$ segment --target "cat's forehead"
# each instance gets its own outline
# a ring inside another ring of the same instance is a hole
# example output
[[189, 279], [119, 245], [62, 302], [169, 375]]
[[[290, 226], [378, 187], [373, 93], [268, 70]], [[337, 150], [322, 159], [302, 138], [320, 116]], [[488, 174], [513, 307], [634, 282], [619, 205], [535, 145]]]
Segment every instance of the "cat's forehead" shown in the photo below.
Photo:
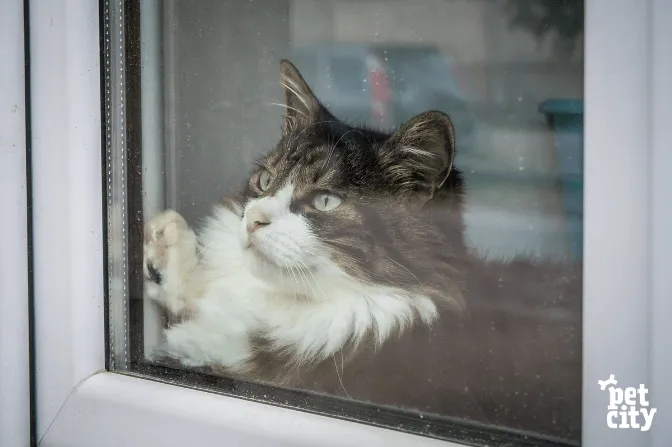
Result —
[[278, 143], [275, 149], [266, 156], [262, 163], [276, 176], [270, 192], [291, 183], [298, 195], [319, 189], [345, 192], [354, 188], [360, 191], [375, 179], [378, 165], [377, 149], [388, 136], [356, 128], [335, 121], [325, 121], [285, 134]]
[[345, 180], [342, 171], [344, 167], [342, 162], [343, 154], [333, 146], [318, 143], [313, 145], [305, 145], [289, 148], [281, 148], [268, 156], [265, 163], [276, 176], [275, 188], [280, 188], [288, 184], [292, 184], [297, 194], [313, 189], [328, 189], [347, 186], [342, 182]]

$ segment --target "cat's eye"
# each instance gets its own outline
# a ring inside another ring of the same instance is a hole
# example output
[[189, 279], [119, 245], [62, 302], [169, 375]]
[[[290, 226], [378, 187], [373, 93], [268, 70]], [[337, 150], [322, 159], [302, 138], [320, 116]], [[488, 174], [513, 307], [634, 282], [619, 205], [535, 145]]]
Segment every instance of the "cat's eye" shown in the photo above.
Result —
[[342, 199], [336, 195], [327, 193], [319, 193], [314, 197], [313, 201], [313, 205], [317, 210], [322, 211], [330, 211], [340, 206], [342, 202]]
[[263, 191], [266, 191], [270, 186], [272, 182], [272, 176], [270, 172], [266, 170], [264, 170], [259, 174], [258, 179], [258, 184], [259, 188]]

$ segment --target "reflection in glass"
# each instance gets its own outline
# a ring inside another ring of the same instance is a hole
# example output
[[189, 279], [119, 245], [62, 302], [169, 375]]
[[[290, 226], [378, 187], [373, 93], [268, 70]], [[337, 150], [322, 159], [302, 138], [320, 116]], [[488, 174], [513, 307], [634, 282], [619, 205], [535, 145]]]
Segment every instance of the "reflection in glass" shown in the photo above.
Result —
[[[145, 356], [153, 361], [212, 374], [262, 381], [417, 413], [466, 420], [577, 442], [580, 438], [581, 370], [582, 85], [583, 81], [582, 3], [549, 7], [553, 2], [426, 0], [415, 2], [284, 0], [230, 2], [198, 1], [142, 2], [143, 130], [143, 185], [145, 197], [145, 298], [155, 298], [144, 302]], [[284, 320], [238, 306], [256, 286], [282, 299], [274, 305]], [[197, 300], [213, 295], [226, 304], [205, 309], [183, 297]], [[213, 339], [203, 346], [188, 342], [195, 331]], [[237, 275], [230, 287], [212, 287], [233, 271]], [[211, 327], [188, 328], [198, 317], [206, 319]], [[558, 30], [547, 35], [536, 35], [541, 23]], [[167, 309], [168, 321], [146, 315]], [[161, 251], [180, 246], [171, 259]], [[167, 344], [161, 326], [171, 324]], [[179, 289], [165, 286], [179, 277]], [[186, 226], [196, 229], [199, 246]], [[166, 207], [177, 213], [155, 214]]]

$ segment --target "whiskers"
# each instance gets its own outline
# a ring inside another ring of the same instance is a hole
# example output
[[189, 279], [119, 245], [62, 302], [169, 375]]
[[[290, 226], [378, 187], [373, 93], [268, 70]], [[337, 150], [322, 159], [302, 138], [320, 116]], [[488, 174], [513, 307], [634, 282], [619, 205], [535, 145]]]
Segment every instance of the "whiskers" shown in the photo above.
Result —
[[356, 133], [361, 135], [368, 140], [371, 145], [371, 142], [368, 136], [359, 130], [354, 128], [352, 128], [341, 135], [335, 143], [331, 146], [329, 150], [326, 158], [322, 166], [322, 171], [324, 171], [327, 167], [333, 153], [337, 146], [344, 137], [350, 133]]
[[196, 257], [200, 259], [202, 254], [207, 250], [211, 250], [214, 243], [215, 242], [213, 242], [209, 244], [204, 246], [197, 252]]
[[306, 118], [308, 118], [308, 116], [300, 110], [296, 108], [292, 107], [288, 105], [279, 103], [269, 102], [268, 105], [279, 106], [293, 111], [302, 116]]
[[332, 154], [340, 141], [348, 134], [354, 132], [358, 132], [357, 130], [353, 129], [351, 129], [340, 136], [340, 138], [332, 145], [331, 146], [328, 152], [328, 154], [323, 164], [322, 169], [323, 170], [326, 168], [331, 158]]
[[[275, 252], [286, 252], [276, 254], [279, 258], [281, 264], [280, 271], [286, 270], [291, 280], [292, 287], [295, 291], [299, 288], [299, 284], [303, 286], [306, 296], [311, 296], [319, 302], [327, 301], [327, 296], [319, 281], [309, 266], [299, 258], [304, 254], [318, 256], [315, 252], [306, 248], [299, 248], [296, 244], [291, 241], [269, 233], [266, 238], [273, 243], [273, 248], [282, 248]], [[312, 293], [307, 292], [309, 287]]]
[[348, 397], [352, 399], [352, 396], [350, 396], [345, 387], [343, 381], [341, 373], [342, 372], [344, 372], [344, 368], [343, 355], [342, 351], [340, 351], [341, 357], [341, 371], [340, 373], [336, 362], [335, 355], [335, 353], [332, 357], [337, 375], [340, 385], [343, 390]]
[[415, 274], [414, 274], [406, 267], [388, 256], [386, 256], [386, 258], [405, 270], [411, 275], [413, 276], [420, 286], [423, 291], [425, 291], [425, 287], [424, 286], [420, 281]]

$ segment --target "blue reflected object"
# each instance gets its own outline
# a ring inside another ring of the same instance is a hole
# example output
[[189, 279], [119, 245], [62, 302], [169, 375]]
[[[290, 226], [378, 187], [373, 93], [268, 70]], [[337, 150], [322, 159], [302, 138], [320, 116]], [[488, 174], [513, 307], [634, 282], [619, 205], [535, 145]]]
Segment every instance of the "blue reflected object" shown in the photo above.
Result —
[[570, 238], [571, 252], [576, 258], [582, 258], [583, 250], [583, 127], [584, 101], [576, 99], [549, 99], [539, 104], [539, 112], [545, 114], [548, 123], [554, 130], [556, 154], [560, 181], [564, 192], [565, 208]]

